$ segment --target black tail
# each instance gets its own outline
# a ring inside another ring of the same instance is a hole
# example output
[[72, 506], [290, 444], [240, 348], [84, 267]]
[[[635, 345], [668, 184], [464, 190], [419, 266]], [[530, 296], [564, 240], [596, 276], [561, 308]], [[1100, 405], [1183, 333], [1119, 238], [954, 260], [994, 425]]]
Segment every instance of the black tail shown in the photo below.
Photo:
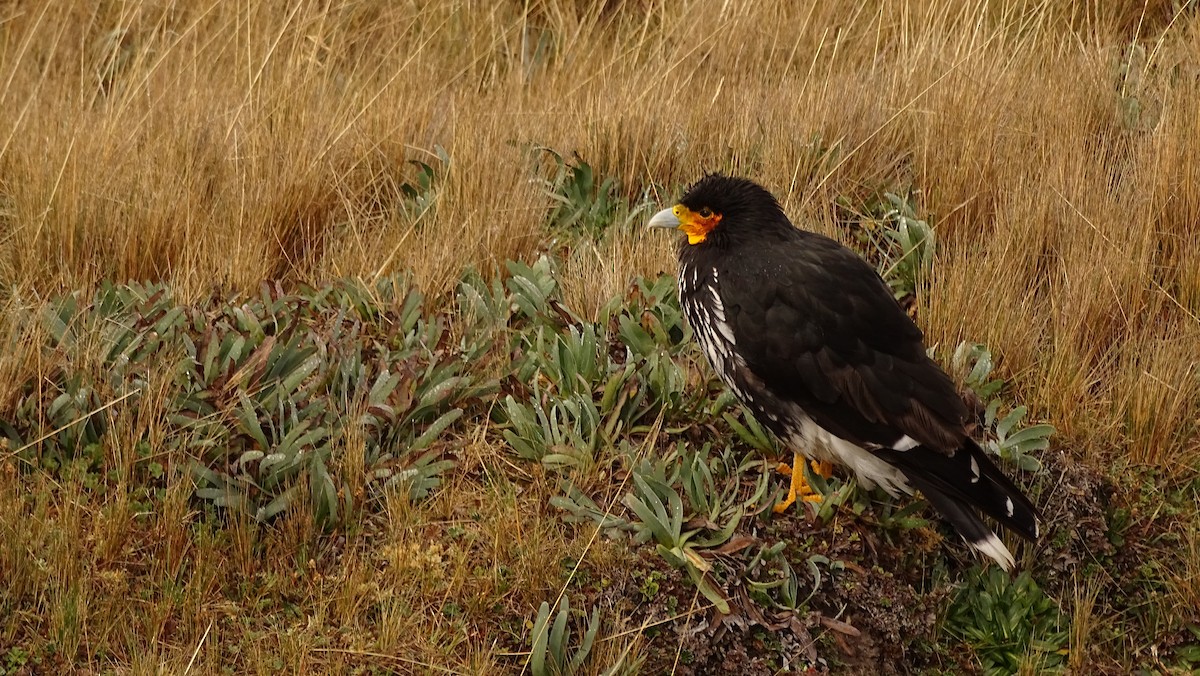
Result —
[[969, 544], [995, 559], [1007, 569], [1011, 569], [1013, 561], [1006, 548], [971, 508], [977, 508], [1010, 530], [1033, 542], [1038, 536], [1039, 511], [1016, 485], [996, 466], [973, 440], [969, 440], [951, 456], [920, 446], [904, 451], [881, 449], [876, 452], [883, 458], [900, 469], [914, 487], [922, 491], [928, 500]]

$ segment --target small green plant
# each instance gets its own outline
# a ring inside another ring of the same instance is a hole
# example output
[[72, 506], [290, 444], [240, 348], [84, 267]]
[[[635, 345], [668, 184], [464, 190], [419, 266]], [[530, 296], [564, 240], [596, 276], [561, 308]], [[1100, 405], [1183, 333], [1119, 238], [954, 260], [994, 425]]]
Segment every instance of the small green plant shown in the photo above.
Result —
[[1175, 648], [1174, 652], [1179, 664], [1180, 668], [1193, 673], [1200, 669], [1200, 625], [1194, 624], [1188, 624], [1187, 629], [1192, 638], [1190, 642], [1184, 645]]
[[606, 326], [615, 321], [620, 326], [616, 337], [636, 355], [645, 356], [666, 349], [673, 357], [689, 347], [691, 334], [678, 301], [675, 276], [663, 274], [651, 279], [639, 277], [631, 285], [628, 293], [623, 296], [616, 296], [603, 306], [599, 314], [599, 323]]
[[658, 594], [660, 590], [660, 583], [664, 578], [663, 574], [656, 570], [651, 570], [644, 578], [639, 588], [642, 600], [648, 602], [653, 600]]
[[882, 503], [876, 515], [881, 528], [885, 531], [894, 531], [909, 530], [924, 527], [929, 524], [928, 520], [916, 515], [925, 505], [923, 500], [912, 499], [900, 507], [890, 501]]
[[1036, 472], [1041, 470], [1042, 462], [1030, 452], [1046, 450], [1049, 446], [1049, 437], [1055, 432], [1055, 428], [1048, 424], [1037, 424], [1026, 427], [1020, 427], [1027, 413], [1026, 407], [1018, 406], [1009, 411], [1002, 419], [997, 416], [1000, 406], [999, 401], [993, 401], [988, 407], [985, 413], [985, 424], [994, 430], [996, 438], [988, 440], [986, 447], [994, 453], [1016, 464], [1023, 470]]
[[615, 514], [601, 509], [591, 497], [584, 493], [569, 480], [563, 480], [560, 485], [563, 494], [550, 498], [550, 504], [564, 512], [563, 520], [569, 523], [596, 523], [608, 537], [615, 539], [621, 537], [623, 532], [632, 532], [635, 526], [621, 514]]
[[[723, 412], [721, 416], [730, 427], [738, 439], [769, 457], [775, 457], [779, 455], [779, 450], [774, 437], [765, 430], [754, 416], [744, 409], [739, 407], [736, 415], [730, 411]], [[729, 393], [731, 400], [733, 395]], [[722, 401], [722, 407], [726, 404]]]
[[562, 305], [557, 302], [558, 285], [551, 259], [543, 254], [531, 265], [516, 261], [509, 261], [506, 266], [510, 275], [505, 284], [511, 295], [511, 305], [516, 315], [526, 319], [551, 323], [555, 317], [554, 308]]
[[[863, 213], [858, 215], [855, 229], [860, 241], [867, 249], [866, 254], [878, 267], [880, 274], [888, 283], [897, 299], [902, 300], [916, 295], [924, 288], [936, 251], [936, 239], [934, 230], [926, 221], [917, 217], [915, 202], [917, 191], [908, 191], [902, 195], [894, 192], [885, 192], [875, 201], [866, 205]], [[842, 208], [852, 211], [847, 201], [841, 199]]]
[[[587, 469], [596, 459], [597, 450], [617, 446], [624, 437], [649, 433], [660, 418], [689, 425], [703, 405], [704, 392], [688, 387], [686, 369], [671, 356], [691, 347], [680, 343], [685, 334], [672, 279], [663, 275], [652, 282], [640, 278], [631, 288], [625, 304], [621, 296], [604, 305], [599, 321], [586, 323], [562, 304], [551, 263], [544, 256], [532, 265], [510, 263], [507, 283], [515, 321], [509, 339], [516, 357], [512, 365], [517, 391], [506, 396], [498, 412], [504, 438], [520, 458], [542, 462], [556, 469]], [[493, 294], [475, 287], [463, 292], [477, 316], [495, 316]]]
[[723, 544], [753, 505], [761, 504], [767, 494], [769, 485], [769, 474], [759, 471], [748, 495], [742, 495], [743, 483], [729, 479], [751, 475], [753, 468], [760, 468], [764, 463], [752, 456], [739, 462], [732, 448], [727, 447], [718, 455], [713, 456], [709, 443], [693, 451], [681, 445], [677, 451], [680, 458], [679, 479], [695, 517], [710, 525], [722, 525], [717, 537], [710, 541], [713, 546]]
[[964, 341], [957, 346], [951, 360], [952, 367], [957, 371], [966, 373], [963, 382], [968, 387], [983, 401], [991, 401], [1000, 391], [1006, 383], [1001, 379], [990, 377], [995, 365], [991, 352], [982, 344]]
[[717, 546], [728, 539], [740, 518], [734, 519], [710, 537], [703, 537], [701, 532], [708, 530], [701, 525], [692, 526], [692, 520], [685, 520], [683, 501], [678, 492], [667, 482], [655, 476], [655, 470], [650, 463], [643, 463], [639, 471], [635, 470], [633, 477], [635, 490], [624, 497], [623, 504], [635, 514], [635, 540], [643, 542], [652, 539], [657, 543], [656, 550], [671, 565], [685, 570], [704, 596], [722, 612], [729, 613], [729, 602], [707, 577], [713, 566], [700, 553], [700, 549]]
[[433, 152], [437, 163], [437, 168], [421, 160], [412, 160], [408, 162], [416, 167], [416, 174], [412, 181], [401, 183], [399, 190], [404, 199], [402, 203], [403, 212], [412, 221], [418, 220], [436, 204], [438, 183], [444, 180], [450, 168], [450, 156], [444, 147], [436, 145]]
[[4, 664], [3, 669], [0, 669], [0, 673], [23, 673], [24, 668], [30, 663], [30, 655], [26, 650], [20, 647], [14, 647], [9, 649], [4, 653], [3, 660]]
[[981, 344], [963, 342], [956, 349], [952, 359], [954, 369], [968, 374], [964, 381], [982, 401], [988, 401], [984, 414], [984, 427], [992, 436], [983, 443], [984, 448], [1028, 471], [1040, 471], [1042, 464], [1032, 453], [1045, 450], [1049, 447], [1049, 439], [1056, 429], [1050, 424], [1039, 424], [1023, 427], [1022, 423], [1027, 415], [1027, 409], [1023, 406], [1014, 407], [1001, 417], [1000, 412], [1004, 404], [1001, 399], [996, 396], [1005, 385], [1003, 380], [990, 377], [995, 363], [990, 352]]
[[535, 147], [534, 151], [551, 160], [551, 178], [542, 180], [545, 192], [555, 203], [548, 217], [549, 228], [553, 231], [596, 238], [615, 225], [626, 229], [654, 205], [646, 193], [636, 205], [630, 206], [619, 194], [621, 190], [620, 182], [614, 177], [598, 178], [594, 169], [577, 154], [568, 159], [556, 151], [543, 147]]
[[540, 389], [534, 386], [534, 400], [523, 404], [510, 395], [505, 398], [504, 411], [509, 427], [503, 431], [503, 436], [520, 458], [541, 462], [551, 467], [586, 469], [591, 465], [600, 440], [600, 415], [591, 396], [572, 395], [562, 398], [541, 396]]
[[746, 567], [749, 590], [763, 605], [800, 613], [820, 589], [826, 574], [821, 571], [842, 571], [845, 565], [839, 561], [833, 561], [821, 554], [810, 554], [805, 559], [805, 567], [811, 579], [811, 586], [807, 595], [801, 596], [802, 591], [808, 585], [795, 570], [784, 554], [787, 543], [779, 542], [761, 546]]
[[975, 573], [959, 592], [949, 610], [946, 621], [947, 630], [955, 637], [972, 646], [987, 674], [1016, 674], [1024, 665], [1034, 667], [1041, 673], [1064, 665], [1069, 636], [1064, 619], [1054, 601], [1045, 595], [1027, 571], [1023, 572], [1014, 579], [994, 565]]
[[568, 599], [564, 594], [552, 621], [549, 602], [542, 602], [535, 620], [530, 638], [531, 650], [529, 661], [530, 672], [535, 676], [557, 676], [577, 673], [584, 665], [591, 651], [599, 626], [599, 608], [594, 608], [588, 619], [582, 639], [577, 647], [571, 652], [570, 607]]
[[631, 533], [636, 542], [654, 542], [657, 552], [673, 567], [683, 569], [705, 597], [724, 612], [728, 612], [728, 600], [717, 585], [714, 553], [727, 545], [748, 514], [764, 501], [769, 485], [769, 474], [762, 471], [764, 461], [751, 458], [738, 463], [734, 450], [727, 447], [719, 456], [712, 454], [708, 445], [694, 451], [681, 442], [674, 449], [659, 457], [642, 460], [634, 466], [631, 476], [633, 487], [621, 500], [625, 513], [606, 513], [571, 483], [564, 483], [564, 495], [552, 499], [552, 504], [568, 513], [566, 520], [580, 522], [593, 521], [615, 538], [622, 532]]

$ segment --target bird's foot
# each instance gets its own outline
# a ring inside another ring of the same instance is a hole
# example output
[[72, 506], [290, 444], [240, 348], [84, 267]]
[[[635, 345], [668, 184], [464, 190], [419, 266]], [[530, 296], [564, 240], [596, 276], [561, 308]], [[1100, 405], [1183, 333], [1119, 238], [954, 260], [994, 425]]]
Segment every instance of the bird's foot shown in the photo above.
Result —
[[[833, 464], [829, 462], [819, 461], [814, 460], [809, 463], [814, 473], [826, 479], [832, 477], [833, 468]], [[797, 455], [794, 460], [795, 466], [780, 462], [775, 469], [780, 473], [791, 477], [796, 472], [802, 472], [802, 456]]]
[[[775, 505], [773, 509], [774, 513], [783, 513], [798, 500], [816, 503], [822, 501], [822, 495], [810, 486], [804, 476], [803, 456], [795, 453], [793, 467], [781, 462], [777, 468], [778, 472], [791, 476], [789, 492], [786, 498], [781, 502]], [[811, 461], [811, 466], [814, 473], [826, 479], [832, 475], [832, 464], [828, 462]]]

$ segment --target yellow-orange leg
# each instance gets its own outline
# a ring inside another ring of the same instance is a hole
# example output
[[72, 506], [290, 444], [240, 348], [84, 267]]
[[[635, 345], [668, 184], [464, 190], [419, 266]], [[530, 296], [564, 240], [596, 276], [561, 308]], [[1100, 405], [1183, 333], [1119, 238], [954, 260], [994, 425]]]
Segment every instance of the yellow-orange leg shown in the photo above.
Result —
[[[783, 501], [775, 505], [773, 509], [774, 513], [781, 513], [787, 510], [798, 498], [807, 502], [821, 502], [822, 496], [811, 487], [804, 477], [803, 456], [797, 453], [794, 455], [792, 467], [782, 462], [778, 467], [779, 472], [790, 475], [790, 486], [788, 495]], [[812, 461], [811, 466], [814, 473], [826, 479], [832, 476], [832, 463]]]

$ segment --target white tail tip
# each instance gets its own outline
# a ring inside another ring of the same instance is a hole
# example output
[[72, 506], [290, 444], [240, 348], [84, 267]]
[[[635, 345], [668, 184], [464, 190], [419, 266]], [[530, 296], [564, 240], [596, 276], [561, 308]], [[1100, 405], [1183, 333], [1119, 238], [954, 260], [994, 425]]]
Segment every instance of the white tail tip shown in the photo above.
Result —
[[994, 534], [989, 534], [986, 539], [976, 542], [967, 542], [971, 547], [992, 559], [1007, 572], [1012, 570], [1015, 565], [1015, 561], [1012, 555], [1000, 539]]

